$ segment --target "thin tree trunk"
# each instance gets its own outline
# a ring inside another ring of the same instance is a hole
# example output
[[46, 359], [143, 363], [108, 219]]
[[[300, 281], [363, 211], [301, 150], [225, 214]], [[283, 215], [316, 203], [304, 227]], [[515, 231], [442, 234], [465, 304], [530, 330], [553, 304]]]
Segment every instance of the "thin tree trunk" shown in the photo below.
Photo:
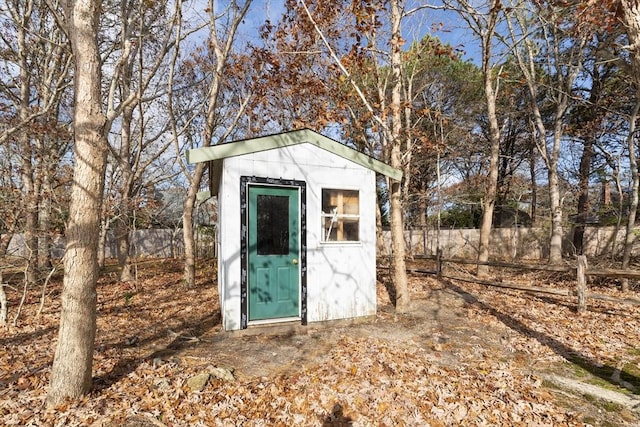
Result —
[[[401, 70], [402, 66], [401, 8], [398, 0], [392, 0], [390, 5], [392, 30], [391, 43], [391, 65], [393, 82], [391, 108], [392, 114], [391, 118], [392, 134], [389, 140], [391, 145], [390, 154], [390, 165], [394, 168], [402, 170], [401, 144], [402, 136], [401, 96], [402, 92]], [[405, 312], [410, 309], [411, 300], [408, 288], [408, 280], [405, 261], [406, 251], [404, 239], [404, 224], [401, 188], [401, 183], [390, 179], [391, 184], [389, 189], [391, 217], [391, 233], [393, 253], [393, 278], [396, 295], [396, 311]]]
[[382, 216], [380, 204], [378, 201], [376, 204], [376, 232], [377, 252], [377, 256], [382, 257], [387, 256], [387, 252], [384, 238], [383, 233]]
[[584, 142], [583, 152], [581, 158], [579, 168], [578, 196], [576, 225], [574, 229], [573, 240], [573, 245], [577, 255], [583, 255], [584, 249], [584, 234], [589, 211], [589, 181], [591, 170], [591, 166], [593, 155], [593, 138], [588, 137]]
[[42, 167], [44, 175], [42, 181], [42, 191], [40, 199], [40, 204], [38, 212], [39, 230], [40, 230], [38, 256], [39, 256], [38, 267], [43, 270], [51, 270], [52, 266], [51, 253], [51, 197], [52, 193], [51, 182], [51, 166], [43, 163]]
[[[196, 249], [193, 224], [193, 217], [198, 189], [201, 181], [204, 174], [206, 163], [197, 163], [195, 169], [194, 174], [192, 178], [192, 182], [188, 190], [183, 209], [183, 229], [184, 251], [184, 280], [185, 286], [190, 287], [195, 286], [196, 267]], [[194, 185], [197, 181], [198, 185]]]
[[[499, 158], [500, 152], [500, 134], [496, 110], [496, 93], [494, 89], [492, 64], [491, 66], [493, 32], [496, 24], [498, 7], [492, 6], [486, 30], [482, 37], [482, 66], [490, 134], [490, 155], [489, 174], [487, 188], [484, 196], [483, 213], [480, 231], [478, 260], [482, 262], [488, 261], [489, 255], [490, 236], [493, 224], [493, 217], [497, 195]], [[478, 265], [476, 274], [480, 277], [487, 277], [489, 270], [489, 265]]]
[[[498, 124], [496, 109], [496, 94], [494, 88], [494, 84], [493, 73], [491, 63], [491, 45], [493, 38], [493, 31], [497, 17], [495, 12], [491, 12], [491, 16], [489, 20], [488, 28], [482, 39], [482, 53], [484, 85], [490, 134], [490, 158], [488, 182], [484, 196], [483, 207], [483, 213], [479, 236], [479, 244], [478, 261], [483, 262], [488, 261], [489, 255], [490, 236], [493, 224], [493, 217], [497, 195], [500, 147], [500, 132]], [[489, 265], [478, 265], [477, 270], [477, 275], [482, 278], [487, 276], [489, 271]]]
[[[636, 238], [634, 231], [636, 217], [639, 201], [639, 197], [640, 179], [638, 171], [638, 164], [636, 150], [636, 123], [640, 109], [640, 88], [636, 92], [636, 102], [632, 113], [629, 120], [629, 133], [627, 137], [627, 142], [629, 154], [629, 166], [632, 177], [632, 183], [629, 212], [627, 220], [624, 248], [623, 252], [622, 269], [629, 269], [633, 245]], [[629, 282], [626, 278], [622, 283], [622, 289], [626, 291], [629, 289]]]
[[589, 109], [581, 114], [579, 121], [584, 124], [587, 132], [583, 145], [583, 150], [579, 166], [579, 172], [577, 214], [577, 219], [573, 237], [573, 245], [577, 255], [583, 255], [584, 249], [584, 235], [590, 207], [589, 198], [589, 187], [591, 171], [594, 156], [595, 128], [594, 124], [600, 125], [600, 120], [598, 114], [598, 110], [594, 107], [600, 104], [603, 81], [603, 77], [600, 72], [600, 65], [596, 64], [591, 68], [592, 82], [589, 97]]
[[107, 118], [102, 111], [100, 54], [96, 35], [101, 7], [100, 0], [70, 0], [65, 5], [65, 14], [75, 62], [74, 78], [75, 100], [74, 119], [75, 165], [66, 235], [67, 242], [64, 260], [64, 273], [60, 327], [47, 398], [47, 403], [51, 406], [59, 404], [68, 398], [77, 398], [89, 391], [92, 383], [92, 367], [96, 326], [96, 283], [98, 274], [97, 255], [101, 209], [105, 174], [107, 146], [106, 131]]
[[[119, 280], [127, 282], [133, 280], [130, 261], [130, 245], [131, 203], [134, 181], [134, 174], [131, 163], [132, 131], [134, 104], [129, 104], [123, 109], [119, 155], [117, 159], [120, 169], [120, 191], [121, 195], [120, 210], [116, 224], [115, 233], [117, 257], [120, 270]], [[130, 96], [134, 61], [125, 61], [122, 67], [121, 90], [125, 97]], [[124, 24], [120, 42], [124, 45], [129, 42], [127, 34], [129, 30], [126, 25], [127, 17]], [[124, 17], [127, 12], [124, 7], [122, 11]]]
[[[22, 158], [22, 182], [24, 189], [24, 215], [25, 221], [24, 230], [25, 250], [24, 254], [26, 263], [25, 278], [27, 287], [36, 283], [37, 277], [37, 255], [38, 251], [37, 234], [38, 202], [37, 187], [34, 181], [35, 167], [34, 152], [28, 132], [28, 126], [20, 132], [18, 139], [20, 146]], [[18, 28], [17, 40], [20, 65], [20, 108], [19, 115], [21, 121], [27, 122], [30, 115], [31, 87], [31, 77], [27, 54], [27, 45], [26, 32], [30, 25], [33, 8], [33, 1], [25, 2], [20, 24]]]
[[[209, 44], [215, 55], [216, 62], [211, 85], [207, 97], [207, 108], [203, 136], [203, 146], [211, 146], [215, 126], [217, 102], [222, 83], [223, 74], [238, 26], [243, 20], [252, 1], [250, 0], [245, 1], [244, 5], [234, 4], [233, 11], [228, 13], [232, 14], [224, 42], [218, 38], [218, 29], [215, 0], [209, 0]], [[189, 179], [189, 188], [184, 204], [183, 213], [184, 263], [184, 280], [186, 287], [195, 286], [195, 243], [193, 225], [193, 215], [198, 191], [205, 171], [206, 163], [197, 163], [193, 176]], [[227, 134], [232, 130], [228, 129]]]
[[101, 218], [99, 236], [98, 246], [97, 261], [99, 270], [105, 266], [106, 246], [109, 225], [109, 221], [106, 214], [105, 204], [103, 203], [101, 214]]
[[[562, 263], [562, 235], [563, 231], [562, 220], [562, 208], [559, 181], [557, 156], [552, 153], [552, 159], [549, 164], [548, 173], [548, 177], [550, 198], [551, 220], [551, 228], [549, 260], [550, 264], [556, 265]], [[560, 138], [560, 134], [556, 133], [553, 140]], [[559, 140], [557, 146], [559, 151]], [[553, 146], [556, 146], [555, 141]]]
[[[640, 2], [633, 0], [621, 0], [623, 16], [623, 20], [629, 40], [629, 50], [631, 54], [631, 62], [636, 90], [636, 103], [632, 114], [629, 120], [629, 133], [628, 138], [629, 160], [630, 168], [632, 175], [632, 190], [630, 211], [627, 222], [625, 242], [622, 267], [625, 269], [629, 267], [632, 247], [635, 237], [633, 230], [635, 224], [636, 214], [639, 202], [638, 197], [639, 186], [638, 165], [635, 147], [635, 141], [636, 123], [640, 109]], [[628, 281], [624, 281], [623, 286], [624, 291], [628, 289]]]
[[530, 201], [531, 205], [530, 212], [532, 228], [536, 226], [537, 210], [536, 212], [537, 200], [537, 193], [538, 191], [536, 177], [536, 147], [534, 142], [530, 147], [529, 157], [530, 161], [530, 170], [529, 168], [531, 182], [530, 183], [531, 196]]

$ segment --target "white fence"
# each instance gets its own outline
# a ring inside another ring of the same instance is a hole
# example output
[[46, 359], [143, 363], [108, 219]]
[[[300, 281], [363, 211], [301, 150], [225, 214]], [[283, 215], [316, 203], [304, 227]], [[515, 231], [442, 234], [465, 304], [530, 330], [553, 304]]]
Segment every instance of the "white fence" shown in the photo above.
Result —
[[[413, 229], [405, 231], [405, 243], [410, 254], [417, 255], [435, 255], [437, 248], [442, 248], [444, 257], [474, 257], [478, 255], [479, 229], [444, 229], [439, 231], [431, 229]], [[545, 259], [548, 255], [549, 230], [545, 228], [532, 228], [515, 227], [493, 229], [490, 238], [490, 257], [502, 259]], [[583, 253], [590, 257], [618, 255], [622, 253], [625, 236], [625, 228], [617, 229], [613, 227], [586, 227], [584, 235]], [[572, 243], [573, 237], [573, 230], [568, 228], [563, 240], [563, 253], [570, 255], [576, 253]], [[385, 250], [389, 253], [390, 245], [390, 231], [386, 230], [382, 234], [386, 246]], [[635, 238], [633, 250], [633, 254], [638, 254], [640, 249], [640, 242]]]
[[[184, 254], [184, 247], [182, 229], [139, 229], [131, 232], [130, 241], [131, 254], [136, 257], [151, 257], [168, 258], [179, 257]], [[205, 257], [216, 257], [215, 232], [197, 229], [196, 234], [196, 244], [198, 255]], [[22, 234], [15, 234], [12, 238], [7, 250], [7, 255], [26, 257], [24, 238]], [[55, 258], [60, 258], [64, 255], [65, 243], [63, 236], [57, 236], [52, 239], [51, 256]], [[106, 258], [115, 258], [117, 254], [116, 243], [112, 233], [108, 233], [104, 249]]]
[[[432, 229], [412, 229], [405, 231], [405, 242], [410, 255], [435, 255], [437, 248], [442, 247], [444, 257], [476, 257], [480, 231], [476, 229], [444, 229], [438, 232]], [[545, 259], [548, 254], [549, 230], [544, 228], [519, 228], [493, 229], [490, 239], [490, 257], [501, 259]], [[132, 231], [131, 248], [133, 256], [146, 257], [178, 257], [183, 255], [184, 247], [181, 229], [147, 229]], [[614, 227], [587, 227], [584, 234], [584, 254], [591, 257], [618, 255], [622, 253], [625, 234], [624, 227], [618, 230]], [[198, 231], [196, 238], [198, 256], [211, 258], [216, 256], [216, 234], [211, 229]], [[24, 240], [21, 234], [15, 234], [9, 246], [8, 255], [24, 256]], [[52, 257], [61, 258], [64, 253], [64, 239], [60, 236], [53, 239]], [[116, 247], [114, 238], [109, 233], [105, 247], [105, 257], [116, 258]], [[573, 230], [569, 229], [564, 237], [563, 248], [566, 255], [575, 253], [572, 243]], [[383, 239], [386, 245], [385, 252], [389, 253], [391, 239], [389, 230], [383, 230]], [[637, 238], [634, 243], [633, 254], [640, 254], [640, 243]], [[636, 234], [640, 234], [640, 228]]]

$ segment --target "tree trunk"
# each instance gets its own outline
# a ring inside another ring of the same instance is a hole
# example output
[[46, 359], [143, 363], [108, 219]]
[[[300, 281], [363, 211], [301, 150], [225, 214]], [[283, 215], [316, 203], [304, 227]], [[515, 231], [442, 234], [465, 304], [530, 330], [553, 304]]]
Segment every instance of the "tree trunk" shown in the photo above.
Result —
[[44, 175], [42, 181], [42, 193], [40, 199], [40, 204], [38, 212], [39, 216], [38, 220], [40, 233], [38, 255], [39, 256], [38, 265], [40, 269], [49, 271], [52, 269], [51, 250], [51, 196], [53, 191], [51, 187], [51, 179], [52, 171], [49, 164], [43, 164], [42, 168]]
[[[640, 2], [633, 0], [623, 0], [621, 2], [624, 22], [629, 41], [631, 57], [631, 63], [636, 91], [636, 104], [629, 121], [629, 134], [627, 139], [629, 152], [629, 162], [632, 175], [632, 189], [630, 210], [627, 222], [625, 244], [623, 254], [623, 261], [622, 266], [624, 270], [629, 267], [632, 246], [635, 239], [635, 236], [633, 232], [639, 200], [638, 192], [640, 187], [638, 171], [638, 165], [635, 148], [635, 141], [636, 123], [640, 109]], [[623, 281], [623, 290], [628, 290], [628, 280]]]
[[[393, 80], [391, 108], [391, 130], [392, 134], [388, 141], [391, 145], [390, 154], [390, 165], [394, 168], [402, 170], [401, 144], [402, 138], [402, 126], [401, 103], [402, 86], [401, 73], [402, 63], [401, 10], [398, 0], [394, 0], [390, 2], [392, 30], [391, 43], [391, 65]], [[389, 191], [391, 216], [391, 231], [393, 258], [392, 263], [394, 287], [396, 294], [396, 311], [405, 312], [409, 310], [411, 300], [408, 288], [408, 280], [405, 261], [406, 251], [404, 239], [404, 224], [401, 188], [401, 183], [392, 180]]]
[[47, 398], [49, 406], [58, 405], [68, 398], [77, 398], [89, 391], [92, 383], [92, 367], [96, 326], [96, 308], [97, 254], [101, 208], [103, 193], [107, 149], [106, 128], [106, 117], [102, 111], [101, 84], [101, 68], [97, 37], [101, 4], [100, 0], [69, 0], [65, 5], [65, 15], [75, 62], [74, 79], [75, 99], [74, 120], [75, 165], [66, 235], [67, 240], [64, 261], [64, 273], [60, 327]]
[[[34, 152], [27, 126], [18, 135], [22, 159], [22, 182], [24, 190], [24, 216], [25, 220], [24, 237], [25, 242], [24, 253], [26, 265], [25, 276], [25, 284], [29, 286], [35, 284], [37, 277], [37, 267], [38, 239], [37, 234], [38, 202], [37, 187], [35, 183], [35, 167]], [[31, 77], [27, 54], [27, 45], [26, 32], [29, 27], [33, 8], [33, 2], [26, 2], [22, 15], [22, 20], [18, 29], [17, 39], [20, 67], [20, 106], [19, 114], [21, 122], [27, 122], [30, 114], [31, 88]]]
[[[230, 9], [229, 25], [226, 29], [226, 39], [223, 43], [219, 38], [217, 21], [218, 17], [215, 12], [216, 4], [215, 0], [210, 0], [209, 14], [210, 18], [209, 27], [209, 45], [215, 55], [215, 68], [207, 96], [207, 104], [206, 119], [203, 134], [203, 146], [210, 146], [215, 128], [217, 101], [222, 83], [223, 75], [238, 25], [242, 22], [252, 1], [248, 0], [242, 5], [235, 3]], [[184, 261], [184, 280], [186, 286], [193, 286], [195, 282], [195, 243], [193, 227], [193, 215], [198, 191], [205, 171], [206, 163], [197, 163], [193, 176], [189, 181], [189, 188], [184, 204], [183, 215]]]
[[[196, 267], [195, 269], [196, 251], [193, 223], [193, 217], [199, 185], [204, 174], [206, 163], [198, 163], [196, 165], [191, 185], [190, 184], [184, 204], [183, 213], [183, 228], [184, 250], [184, 278], [185, 286], [190, 287], [195, 286]], [[193, 184], [198, 182], [198, 185]]]
[[[593, 147], [596, 140], [595, 130], [599, 128], [602, 120], [598, 114], [598, 110], [594, 107], [600, 104], [603, 81], [600, 71], [600, 65], [596, 63], [591, 70], [592, 80], [589, 98], [589, 109], [580, 113], [579, 123], [583, 124], [587, 133], [584, 139], [582, 156], [580, 161], [578, 174], [579, 178], [578, 187], [577, 219], [573, 237], [573, 245], [577, 255], [583, 255], [584, 249], [584, 234], [590, 206], [589, 201], [589, 187], [592, 162], [593, 164], [594, 151]], [[597, 128], [593, 125], [598, 124]]]
[[[125, 282], [133, 281], [131, 270], [129, 250], [130, 246], [129, 228], [127, 223], [128, 217], [128, 213], [120, 213], [125, 216], [126, 214], [127, 218], [122, 217], [118, 219], [117, 224], [118, 224], [114, 231], [116, 243], [116, 248], [118, 263], [120, 269], [119, 280]], [[125, 201], [122, 202], [124, 206]]]
[[[25, 228], [24, 232], [25, 244], [25, 257], [27, 265], [25, 279], [28, 286], [36, 284], [37, 279], [38, 249], [38, 197], [36, 192], [39, 191], [34, 181], [34, 169], [32, 161], [32, 156], [26, 153], [23, 159], [23, 182], [25, 190]], [[19, 138], [25, 142], [23, 146], [30, 153], [28, 136], [24, 134], [24, 138]]]
[[[122, 124], [120, 134], [120, 148], [117, 162], [120, 168], [120, 177], [121, 183], [120, 190], [121, 196], [119, 213], [115, 228], [116, 250], [120, 272], [119, 281], [133, 281], [130, 260], [130, 236], [132, 208], [131, 201], [134, 192], [133, 188], [135, 179], [132, 167], [132, 128], [134, 104], [128, 104], [122, 111]], [[122, 64], [121, 90], [125, 98], [130, 96], [134, 61], [127, 61]], [[128, 29], [126, 23], [127, 18], [124, 23], [121, 38], [123, 46], [130, 41], [127, 38]], [[123, 17], [128, 11], [122, 10]], [[138, 148], [142, 151], [142, 145]]]
[[101, 218], [99, 236], [98, 246], [97, 261], [99, 270], [105, 266], [106, 248], [107, 234], [108, 236], [109, 221], [106, 213], [105, 204], [103, 203], [101, 214]]
[[377, 253], [377, 257], [382, 257], [387, 256], [387, 252], [385, 242], [383, 235], [382, 216], [380, 204], [378, 201], [376, 204], [376, 231]]
[[[493, 224], [493, 217], [497, 194], [500, 151], [500, 133], [496, 110], [496, 94], [494, 86], [493, 68], [491, 64], [492, 54], [493, 31], [496, 23], [499, 8], [494, 5], [491, 9], [486, 31], [482, 36], [482, 67], [490, 135], [490, 151], [489, 174], [483, 205], [483, 213], [479, 237], [479, 244], [478, 261], [483, 262], [488, 261], [489, 255], [490, 236]], [[487, 276], [489, 271], [489, 265], [477, 265], [477, 275], [482, 278]]]
[[[636, 123], [640, 109], [640, 89], [636, 89], [636, 102], [633, 111], [629, 120], [629, 133], [627, 137], [627, 142], [629, 154], [629, 166], [632, 177], [632, 184], [630, 200], [629, 215], [628, 213], [622, 264], [622, 269], [627, 269], [629, 268], [633, 244], [636, 238], [634, 231], [636, 217], [639, 201], [640, 177], [638, 171], [638, 164], [636, 150]], [[629, 288], [629, 282], [627, 278], [622, 281], [622, 289], [626, 292]]]
[[530, 211], [530, 215], [532, 223], [532, 227], [537, 226], [536, 221], [537, 213], [536, 209], [537, 203], [537, 193], [538, 191], [536, 177], [536, 155], [535, 157], [536, 150], [535, 141], [530, 147], [529, 157], [530, 165], [529, 169], [531, 182], [530, 183], [531, 194], [530, 203], [531, 204]]
[[554, 265], [562, 263], [562, 235], [563, 231], [562, 222], [562, 209], [558, 174], [557, 161], [553, 161], [549, 164], [548, 175], [550, 200], [551, 218], [551, 229], [549, 253], [549, 263]]
[[591, 166], [593, 155], [593, 137], [587, 137], [584, 142], [583, 152], [581, 158], [579, 168], [578, 196], [576, 225], [574, 229], [573, 240], [573, 244], [577, 255], [583, 255], [584, 243], [584, 233], [589, 211], [589, 181], [591, 170]]

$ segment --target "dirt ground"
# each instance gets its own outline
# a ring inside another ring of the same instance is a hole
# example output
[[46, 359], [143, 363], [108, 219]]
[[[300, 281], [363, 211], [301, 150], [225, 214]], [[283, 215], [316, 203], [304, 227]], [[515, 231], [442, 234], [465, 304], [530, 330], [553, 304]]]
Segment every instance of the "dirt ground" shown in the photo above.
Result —
[[[294, 375], [307, 367], [331, 363], [328, 357], [330, 352], [344, 337], [357, 338], [373, 338], [400, 346], [407, 344], [415, 345], [429, 352], [434, 363], [446, 366], [480, 366], [487, 359], [515, 362], [523, 374], [539, 378], [552, 399], [560, 406], [579, 415], [585, 425], [602, 426], [640, 426], [640, 402], [637, 395], [621, 387], [607, 385], [603, 387], [597, 377], [581, 370], [577, 371], [567, 359], [548, 350], [537, 356], [535, 351], [519, 351], [511, 344], [535, 339], [522, 336], [522, 331], [506, 322], [494, 318], [489, 322], [480, 321], [478, 310], [485, 311], [484, 315], [495, 318], [495, 313], [473, 294], [453, 283], [424, 276], [413, 276], [411, 280], [413, 299], [411, 312], [397, 315], [386, 290], [380, 283], [378, 291], [378, 310], [376, 318], [357, 321], [337, 321], [305, 326], [290, 324], [253, 328], [239, 332], [226, 332], [216, 327], [199, 336], [197, 344], [186, 346], [174, 354], [184, 363], [196, 365], [213, 364], [231, 369], [236, 377], [247, 379], [272, 377], [279, 374]], [[545, 348], [547, 343], [534, 343]]]
[[[215, 269], [211, 264], [200, 267], [197, 286], [189, 288], [182, 286], [182, 265], [176, 260], [141, 262], [137, 284], [119, 282], [114, 270], [104, 270], [98, 286], [98, 326], [94, 364], [93, 389], [88, 397], [50, 411], [44, 404], [59, 321], [61, 279], [51, 284], [43, 312], [39, 313], [40, 290], [34, 288], [27, 296], [19, 321], [0, 330], [0, 425], [104, 426], [269, 425], [351, 425], [355, 426], [400, 425], [492, 425], [640, 426], [640, 311], [634, 306], [590, 299], [587, 313], [576, 315], [575, 298], [534, 294], [417, 274], [410, 276], [411, 311], [397, 314], [384, 283], [390, 283], [383, 268], [379, 272], [377, 316], [368, 319], [258, 327], [238, 332], [224, 332], [221, 326]], [[494, 271], [494, 279], [553, 288], [575, 286], [573, 277]], [[593, 290], [617, 298], [636, 298], [637, 290], [622, 292], [612, 283], [591, 282]], [[9, 300], [12, 316], [21, 299], [18, 286], [10, 288]], [[233, 371], [233, 381], [212, 376], [213, 371]], [[207, 378], [198, 390], [191, 386], [191, 379]]]

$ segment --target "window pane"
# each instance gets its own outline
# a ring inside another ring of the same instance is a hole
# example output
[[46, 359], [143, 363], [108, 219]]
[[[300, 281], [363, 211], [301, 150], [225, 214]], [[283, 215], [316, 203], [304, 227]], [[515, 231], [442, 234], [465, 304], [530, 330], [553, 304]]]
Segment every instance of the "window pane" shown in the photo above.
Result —
[[343, 219], [343, 240], [348, 241], [359, 241], [359, 223], [357, 219]]
[[359, 206], [358, 191], [349, 190], [347, 191], [343, 191], [343, 214], [354, 215], [359, 215]]
[[359, 192], [354, 190], [322, 189], [322, 201], [323, 241], [359, 241]]
[[285, 255], [289, 253], [289, 197], [285, 196], [261, 195], [257, 195], [257, 251], [258, 255]]

